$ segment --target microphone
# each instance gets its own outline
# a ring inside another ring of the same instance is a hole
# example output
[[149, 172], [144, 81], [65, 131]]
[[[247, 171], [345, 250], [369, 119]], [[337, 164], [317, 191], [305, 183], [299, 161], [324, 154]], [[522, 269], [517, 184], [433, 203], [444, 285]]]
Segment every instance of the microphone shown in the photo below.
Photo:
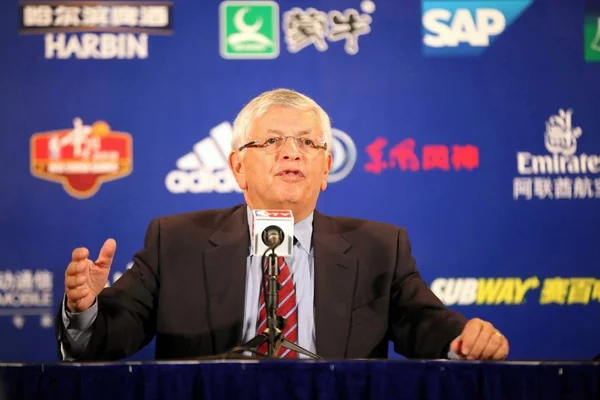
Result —
[[283, 230], [279, 227], [275, 225], [271, 225], [263, 230], [262, 235], [262, 240], [268, 247], [273, 248], [277, 247], [282, 243], [285, 236]]
[[251, 239], [254, 245], [253, 255], [262, 256], [269, 249], [274, 249], [277, 256], [292, 256], [294, 219], [291, 210], [253, 210]]

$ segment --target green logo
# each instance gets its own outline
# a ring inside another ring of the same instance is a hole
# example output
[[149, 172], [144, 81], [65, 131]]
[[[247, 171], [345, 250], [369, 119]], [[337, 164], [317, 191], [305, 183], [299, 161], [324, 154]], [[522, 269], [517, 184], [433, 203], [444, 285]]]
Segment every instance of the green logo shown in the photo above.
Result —
[[600, 15], [592, 15], [588, 14], [585, 18], [584, 31], [584, 36], [585, 50], [584, 52], [586, 61], [600, 62]]
[[232, 59], [272, 59], [278, 57], [279, 53], [279, 10], [276, 1], [223, 1], [220, 6], [220, 53], [223, 58]]

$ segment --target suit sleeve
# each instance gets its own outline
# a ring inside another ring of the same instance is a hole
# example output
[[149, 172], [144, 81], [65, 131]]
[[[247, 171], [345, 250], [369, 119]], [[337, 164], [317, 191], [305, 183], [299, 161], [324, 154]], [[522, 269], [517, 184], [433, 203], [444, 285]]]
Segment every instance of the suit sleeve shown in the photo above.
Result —
[[438, 297], [431, 291], [421, 277], [411, 253], [411, 247], [407, 233], [404, 229], [398, 229], [397, 250], [395, 269], [391, 289], [390, 320], [390, 334], [396, 352], [408, 358], [447, 358], [450, 343], [461, 333], [467, 321], [464, 316], [445, 307]]
[[[159, 284], [160, 225], [158, 219], [154, 219], [147, 228], [143, 249], [134, 255], [134, 265], [129, 269], [116, 281], [112, 287], [106, 288], [97, 296], [98, 314], [90, 328], [93, 332], [84, 353], [79, 355], [75, 361], [112, 361], [128, 357], [134, 354], [151, 341], [155, 334], [156, 308]], [[64, 336], [64, 324], [57, 320], [59, 337]]]

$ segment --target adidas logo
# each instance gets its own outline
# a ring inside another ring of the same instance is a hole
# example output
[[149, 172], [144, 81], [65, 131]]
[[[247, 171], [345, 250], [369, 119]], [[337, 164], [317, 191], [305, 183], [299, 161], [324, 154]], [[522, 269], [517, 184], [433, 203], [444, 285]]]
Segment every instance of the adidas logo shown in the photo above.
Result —
[[[230, 145], [233, 134], [232, 125], [228, 122], [223, 122], [211, 129], [208, 137], [197, 142], [193, 147], [193, 151], [176, 160], [177, 169], [172, 171], [166, 176], [165, 183], [168, 190], [172, 193], [178, 194], [187, 193], [209, 193], [213, 192], [222, 193], [241, 192], [229, 167], [227, 159], [230, 151]], [[333, 160], [328, 182], [332, 183], [340, 181], [349, 175], [355, 164], [357, 156], [356, 146], [350, 136], [335, 127], [332, 131], [332, 154]]]
[[166, 176], [165, 183], [168, 190], [172, 193], [178, 194], [185, 193], [206, 193], [215, 192], [220, 193], [241, 192], [228, 165], [227, 159], [231, 146], [231, 140], [233, 133], [231, 123], [223, 122], [211, 129], [208, 137], [197, 142], [193, 147], [193, 151], [176, 160], [177, 170], [173, 170]]

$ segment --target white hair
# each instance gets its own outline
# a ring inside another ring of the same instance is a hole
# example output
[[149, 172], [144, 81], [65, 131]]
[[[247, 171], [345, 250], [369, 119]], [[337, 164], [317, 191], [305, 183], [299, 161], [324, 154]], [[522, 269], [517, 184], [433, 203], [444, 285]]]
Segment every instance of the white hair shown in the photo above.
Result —
[[322, 140], [326, 141], [327, 145], [327, 152], [331, 152], [332, 142], [331, 126], [330, 119], [326, 112], [311, 98], [298, 92], [288, 89], [275, 89], [263, 93], [251, 100], [238, 114], [233, 124], [232, 151], [237, 151], [238, 148], [248, 142], [248, 136], [254, 121], [264, 115], [272, 108], [277, 106], [294, 108], [299, 110], [314, 111], [318, 118], [320, 127], [322, 131]]

